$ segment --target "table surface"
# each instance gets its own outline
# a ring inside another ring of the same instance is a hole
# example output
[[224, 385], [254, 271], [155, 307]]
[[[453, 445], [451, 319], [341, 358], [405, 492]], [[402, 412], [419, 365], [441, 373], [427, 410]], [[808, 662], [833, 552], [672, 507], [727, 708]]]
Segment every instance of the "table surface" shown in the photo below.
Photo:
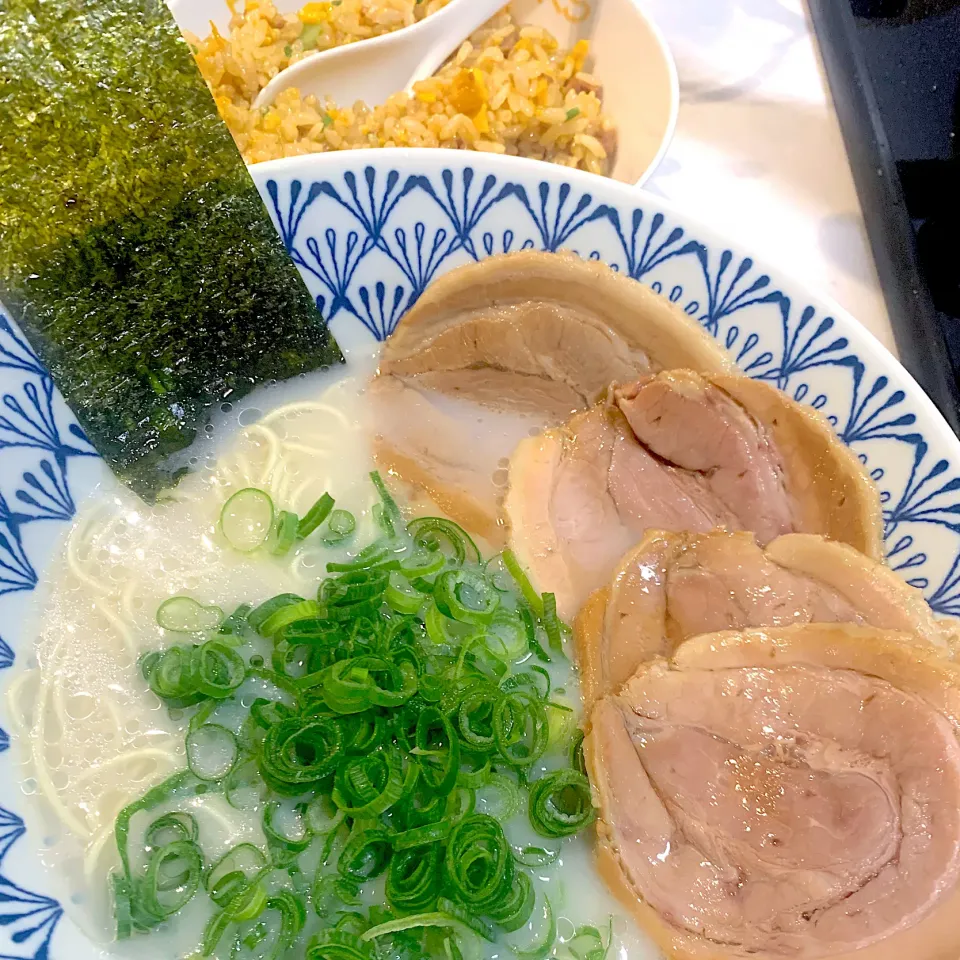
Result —
[[763, 253], [769, 262], [845, 307], [890, 350], [896, 354], [891, 326], [881, 294], [843, 141], [803, 0], [638, 0], [662, 29], [674, 53], [680, 78], [681, 102], [677, 132], [665, 159], [645, 186], [732, 238]]

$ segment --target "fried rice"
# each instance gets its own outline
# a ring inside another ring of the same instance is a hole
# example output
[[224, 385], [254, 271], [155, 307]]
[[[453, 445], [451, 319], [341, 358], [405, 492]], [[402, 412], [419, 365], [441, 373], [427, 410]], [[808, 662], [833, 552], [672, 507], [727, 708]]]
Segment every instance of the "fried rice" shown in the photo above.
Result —
[[223, 117], [248, 163], [331, 150], [394, 146], [462, 148], [535, 158], [602, 174], [610, 173], [617, 144], [613, 121], [604, 114], [599, 83], [585, 69], [590, 48], [585, 40], [564, 51], [546, 29], [516, 24], [506, 9], [478, 30], [434, 76], [415, 85], [413, 94], [398, 92], [381, 105], [339, 105], [288, 89], [269, 107], [257, 110], [251, 105], [260, 91], [280, 70], [317, 49], [326, 49], [396, 30], [439, 10], [449, 0], [341, 0], [308, 4], [295, 14], [280, 14], [268, 0], [248, 0], [242, 12], [234, 10], [226, 37], [214, 28], [208, 38], [187, 37]]

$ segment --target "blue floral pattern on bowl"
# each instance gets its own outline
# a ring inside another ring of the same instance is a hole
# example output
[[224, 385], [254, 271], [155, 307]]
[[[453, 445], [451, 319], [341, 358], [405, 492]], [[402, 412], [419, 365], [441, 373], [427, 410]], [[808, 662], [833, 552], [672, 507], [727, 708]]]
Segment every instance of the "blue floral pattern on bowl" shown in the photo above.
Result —
[[[519, 249], [567, 250], [601, 261], [666, 295], [729, 349], [742, 369], [822, 411], [864, 463], [881, 490], [888, 562], [911, 584], [922, 590], [937, 613], [960, 615], [960, 443], [911, 378], [851, 317], [808, 292], [801, 283], [764, 266], [754, 253], [727, 242], [657, 198], [616, 183], [530, 161], [439, 151], [390, 150], [305, 157], [259, 165], [252, 171], [284, 241], [314, 295], [322, 315], [344, 345], [388, 337], [406, 311], [437, 276], [464, 263]], [[25, 602], [81, 499], [90, 493], [104, 470], [37, 358], [12, 323], [0, 313], [0, 600], [6, 632], [0, 642], [0, 670], [10, 667], [29, 641], [22, 624]], [[29, 801], [14, 781], [7, 733], [0, 729], [0, 952], [0, 960], [82, 960], [99, 954], [61, 910], [54, 879], [38, 863], [20, 813]]]

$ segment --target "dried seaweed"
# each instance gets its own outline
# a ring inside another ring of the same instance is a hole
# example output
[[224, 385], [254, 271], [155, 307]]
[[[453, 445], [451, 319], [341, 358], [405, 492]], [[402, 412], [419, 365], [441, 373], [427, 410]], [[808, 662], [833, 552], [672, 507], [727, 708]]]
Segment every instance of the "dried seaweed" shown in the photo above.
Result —
[[117, 473], [146, 497], [173, 479], [168, 458], [189, 445], [212, 408], [261, 384], [343, 360], [277, 234], [254, 185], [163, 0], [0, 0], [0, 296], [50, 371], [90, 439]]

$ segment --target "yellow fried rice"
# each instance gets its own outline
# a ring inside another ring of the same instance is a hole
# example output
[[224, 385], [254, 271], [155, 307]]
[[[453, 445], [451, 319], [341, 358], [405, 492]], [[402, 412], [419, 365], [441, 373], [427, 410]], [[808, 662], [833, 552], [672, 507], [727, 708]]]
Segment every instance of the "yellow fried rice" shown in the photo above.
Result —
[[268, 109], [251, 108], [259, 91], [283, 68], [317, 49], [325, 49], [399, 29], [440, 9], [449, 0], [343, 0], [308, 4], [295, 14], [280, 14], [269, 0], [247, 0], [242, 13], [235, 8], [226, 37], [213, 28], [208, 38], [187, 37], [223, 117], [248, 163], [329, 150], [397, 146], [464, 148], [537, 158], [601, 174], [610, 172], [616, 145], [615, 125], [603, 112], [600, 86], [584, 69], [589, 50], [585, 40], [564, 51], [550, 33], [538, 27], [516, 25], [506, 9], [486, 24], [431, 78], [416, 84], [412, 96], [398, 91], [385, 104], [371, 107], [359, 102], [345, 107], [288, 89]]

